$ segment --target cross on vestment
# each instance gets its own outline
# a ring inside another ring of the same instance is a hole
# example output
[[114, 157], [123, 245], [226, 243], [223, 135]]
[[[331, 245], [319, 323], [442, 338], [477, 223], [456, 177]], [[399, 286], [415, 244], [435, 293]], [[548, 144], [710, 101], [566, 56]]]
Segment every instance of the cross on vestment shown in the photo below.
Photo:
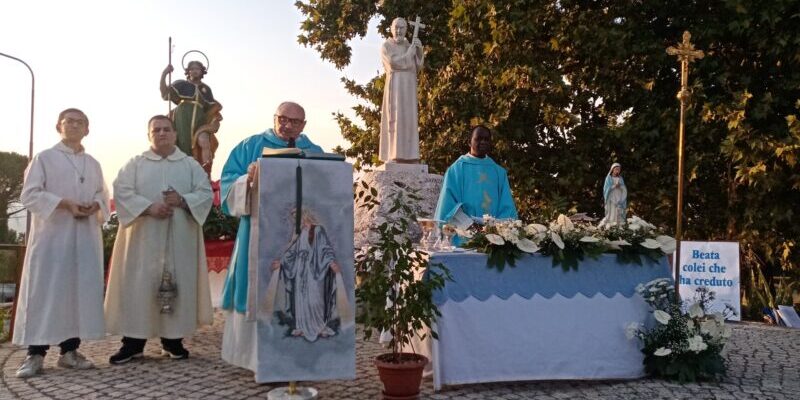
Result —
[[419, 16], [416, 16], [416, 19], [408, 23], [414, 27], [414, 29], [412, 39], [412, 40], [418, 38], [418, 32], [420, 28], [424, 29], [427, 28], [427, 25], [421, 23], [421, 20]]

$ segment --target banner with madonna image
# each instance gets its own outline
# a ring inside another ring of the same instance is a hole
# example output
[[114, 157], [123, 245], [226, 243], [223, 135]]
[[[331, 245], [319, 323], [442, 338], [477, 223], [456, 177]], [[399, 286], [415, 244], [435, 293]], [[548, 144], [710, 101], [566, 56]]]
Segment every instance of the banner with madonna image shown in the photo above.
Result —
[[309, 381], [355, 378], [355, 352], [353, 238], [353, 207], [352, 166], [342, 161], [312, 160], [297, 158], [262, 158], [259, 162], [259, 175], [254, 190], [258, 194], [252, 198], [251, 210], [257, 210], [257, 214], [252, 216], [248, 302], [249, 317], [257, 319], [257, 382]]

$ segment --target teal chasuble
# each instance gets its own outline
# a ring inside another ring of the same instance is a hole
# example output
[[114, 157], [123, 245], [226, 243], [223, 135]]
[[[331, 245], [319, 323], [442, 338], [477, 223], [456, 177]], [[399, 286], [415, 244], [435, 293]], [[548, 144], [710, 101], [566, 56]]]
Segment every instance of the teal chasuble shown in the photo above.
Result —
[[[231, 152], [223, 168], [221, 179], [221, 195], [223, 212], [230, 214], [226, 200], [236, 180], [247, 173], [247, 169], [250, 164], [261, 158], [263, 148], [279, 149], [288, 147], [288, 143], [277, 136], [272, 128], [264, 132], [250, 137], [239, 143]], [[248, 253], [250, 233], [250, 216], [241, 216], [234, 249], [227, 275], [222, 295], [222, 309], [233, 310], [243, 313], [246, 311], [248, 280]], [[307, 153], [323, 153], [322, 149], [310, 141], [306, 135], [302, 134], [296, 140], [295, 146]]]
[[470, 217], [479, 218], [486, 214], [498, 219], [517, 219], [517, 212], [511, 192], [506, 170], [493, 161], [489, 156], [480, 158], [467, 154], [462, 156], [448, 168], [444, 176], [442, 188], [435, 213], [435, 220], [448, 221], [455, 215], [459, 208]]

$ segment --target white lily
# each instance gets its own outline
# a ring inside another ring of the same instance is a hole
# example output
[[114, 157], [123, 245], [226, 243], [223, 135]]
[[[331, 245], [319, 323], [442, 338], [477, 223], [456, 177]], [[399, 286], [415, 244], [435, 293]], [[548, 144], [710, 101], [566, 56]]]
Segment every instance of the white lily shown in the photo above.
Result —
[[702, 318], [705, 314], [703, 310], [702, 305], [698, 302], [696, 302], [690, 307], [689, 312], [689, 316], [692, 318]]
[[637, 285], [635, 289], [637, 293], [641, 294], [642, 296], [645, 290], [645, 286], [641, 283]]
[[624, 240], [613, 240], [615, 241], [610, 241], [607, 243], [611, 249], [620, 250], [622, 245], [623, 246], [630, 246], [630, 243]]
[[687, 340], [689, 347], [688, 345], [689, 350], [697, 353], [704, 350], [709, 346], [705, 343], [700, 335], [695, 335]]
[[502, 226], [498, 228], [498, 233], [504, 240], [514, 242], [518, 237], [517, 230], [506, 226]]
[[580, 239], [580, 242], [589, 243], [597, 243], [601, 241], [602, 240], [594, 236], [585, 236]]
[[466, 238], [472, 238], [474, 234], [473, 233], [472, 231], [465, 229], [456, 228], [455, 231], [456, 234], [461, 237]]
[[629, 340], [633, 339], [634, 337], [638, 336], [639, 331], [640, 327], [640, 324], [636, 322], [631, 322], [633, 323], [628, 324], [625, 330], [626, 338]]
[[722, 327], [722, 329], [721, 336], [726, 339], [731, 337], [732, 333], [732, 328], [729, 326], [726, 325]]
[[540, 249], [539, 248], [534, 242], [528, 239], [524, 238], [521, 238], [516, 244], [517, 248], [527, 253], [531, 253], [531, 254], [536, 252]]
[[554, 231], [551, 231], [551, 238], [552, 240], [557, 246], [558, 247], [563, 250], [565, 247], [565, 245], [562, 239], [559, 235], [559, 234]]
[[709, 335], [714, 338], [718, 337], [723, 333], [720, 329], [720, 325], [713, 319], [709, 319], [704, 321], [700, 323], [701, 332]]
[[574, 225], [573, 223], [568, 217], [563, 214], [559, 214], [559, 215], [557, 219], [557, 223], [561, 228], [561, 232], [566, 233], [570, 232], [574, 229]]
[[656, 249], [660, 249], [662, 245], [657, 241], [653, 239], [647, 238], [641, 244], [641, 246], [646, 248], [655, 250]]
[[486, 234], [486, 237], [489, 242], [496, 245], [504, 245], [505, 243], [504, 239], [500, 236], [496, 234]]
[[665, 356], [671, 354], [672, 350], [668, 348], [661, 347], [661, 348], [656, 349], [654, 353], [655, 356]]
[[656, 242], [657, 240], [661, 245], [661, 250], [666, 254], [670, 254], [676, 251], [676, 240], [670, 236], [664, 235], [660, 235], [655, 238]]
[[547, 231], [547, 227], [543, 225], [534, 223], [535, 224], [530, 224], [525, 227], [525, 233], [532, 236], [537, 234], [546, 232]]
[[670, 314], [664, 311], [660, 310], [656, 310], [653, 312], [656, 320], [660, 323], [664, 325], [667, 325], [671, 319], [671, 318]]

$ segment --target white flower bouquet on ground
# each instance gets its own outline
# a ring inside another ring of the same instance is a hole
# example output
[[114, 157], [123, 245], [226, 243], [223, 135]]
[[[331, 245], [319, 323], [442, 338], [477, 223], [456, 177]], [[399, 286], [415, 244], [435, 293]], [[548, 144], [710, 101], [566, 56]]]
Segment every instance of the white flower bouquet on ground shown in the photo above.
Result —
[[642, 342], [645, 368], [649, 374], [683, 382], [714, 379], [725, 372], [725, 364], [722, 354], [726, 341], [731, 335], [731, 328], [725, 324], [725, 316], [721, 313], [707, 314], [707, 305], [714, 300], [714, 293], [704, 288], [699, 288], [686, 313], [683, 311], [681, 302], [676, 298], [672, 280], [661, 278], [637, 287], [637, 291], [651, 307], [655, 321], [654, 326], [647, 328], [638, 323], [630, 323], [625, 332], [630, 339], [637, 338]]

